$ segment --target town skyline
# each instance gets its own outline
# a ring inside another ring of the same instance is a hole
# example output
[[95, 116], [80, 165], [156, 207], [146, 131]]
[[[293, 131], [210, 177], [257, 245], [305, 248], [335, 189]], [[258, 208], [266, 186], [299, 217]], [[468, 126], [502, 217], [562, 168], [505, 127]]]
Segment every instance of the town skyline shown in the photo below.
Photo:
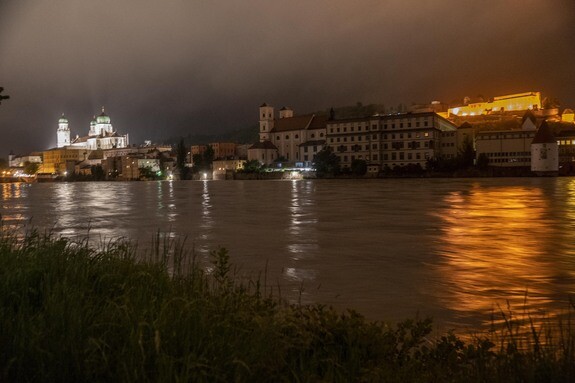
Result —
[[575, 65], [575, 53], [570, 48], [575, 5], [572, 1], [499, 3], [490, 0], [477, 5], [465, 5], [449, 0], [414, 6], [395, 1], [385, 2], [367, 1], [351, 4], [345, 2], [295, 3], [285, 6], [253, 1], [236, 4], [151, 3], [137, 9], [134, 3], [99, 2], [95, 4], [78, 3], [67, 0], [29, 4], [7, 0], [0, 3], [0, 84], [11, 97], [0, 108], [1, 151], [23, 153], [56, 145], [53, 132], [60, 114], [65, 113], [73, 129], [83, 130], [104, 104], [119, 130], [129, 132], [134, 143], [190, 134], [215, 134], [257, 124], [255, 106], [265, 102], [278, 106], [286, 105], [301, 113], [325, 110], [333, 106], [378, 103], [393, 106], [437, 100], [448, 103], [481, 94], [487, 97], [538, 89], [546, 96], [558, 98], [566, 108], [575, 106], [575, 79], [570, 75]]

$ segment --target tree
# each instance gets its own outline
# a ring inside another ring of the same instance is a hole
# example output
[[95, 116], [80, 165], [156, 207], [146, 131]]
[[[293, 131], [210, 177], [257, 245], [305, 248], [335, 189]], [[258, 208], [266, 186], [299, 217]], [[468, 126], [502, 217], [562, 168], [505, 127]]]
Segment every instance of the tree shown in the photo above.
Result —
[[283, 156], [280, 156], [274, 160], [274, 163], [278, 164], [279, 163], [284, 163], [288, 162], [287, 158]]
[[187, 179], [188, 173], [188, 168], [186, 165], [186, 161], [188, 150], [184, 143], [184, 139], [181, 138], [176, 148], [176, 166], [179, 171], [181, 180]]
[[29, 175], [33, 175], [37, 173], [39, 169], [39, 165], [38, 163], [34, 163], [27, 161], [24, 164], [24, 172]]
[[243, 171], [245, 173], [256, 173], [260, 171], [262, 167], [260, 162], [257, 160], [249, 160], [244, 164]]
[[466, 136], [466, 138], [459, 149], [457, 158], [459, 163], [459, 169], [466, 169], [471, 167], [474, 165], [475, 155], [475, 150], [472, 142], [470, 138]]
[[331, 147], [327, 146], [315, 155], [314, 160], [314, 164], [316, 171], [317, 177], [324, 177], [328, 175], [337, 175], [340, 171], [340, 161], [338, 156], [332, 151]]
[[212, 165], [214, 158], [215, 154], [214, 150], [211, 146], [209, 144], [203, 154], [203, 160], [204, 166], [208, 169], [210, 169]]
[[92, 179], [95, 181], [101, 181], [105, 180], [105, 173], [103, 167], [100, 165], [92, 165], [91, 167], [91, 171]]
[[367, 172], [367, 163], [365, 160], [359, 159], [354, 159], [351, 164], [351, 170], [354, 175], [361, 176], [365, 175]]
[[488, 169], [489, 164], [489, 160], [488, 156], [484, 153], [480, 153], [477, 159], [477, 164], [476, 164], [478, 169], [483, 171]]
[[10, 98], [11, 97], [7, 95], [3, 95], [1, 94], [4, 90], [4, 88], [2, 87], [0, 87], [0, 105], [2, 101], [2, 100], [6, 100]]
[[195, 174], [200, 171], [211, 171], [212, 165], [215, 155], [214, 149], [209, 145], [208, 145], [205, 150], [202, 154], [194, 154], [192, 157], [193, 166], [192, 170]]
[[139, 170], [140, 179], [149, 180], [155, 180], [160, 179], [155, 171], [153, 171], [151, 167], [140, 167]]
[[201, 154], [194, 154], [192, 157], [193, 168], [192, 168], [196, 173], [203, 165], [203, 158]]
[[557, 98], [553, 97], [554, 98], [549, 97], [545, 97], [542, 101], [542, 108], [544, 109], [548, 109], [559, 108], [561, 105], [561, 103]]

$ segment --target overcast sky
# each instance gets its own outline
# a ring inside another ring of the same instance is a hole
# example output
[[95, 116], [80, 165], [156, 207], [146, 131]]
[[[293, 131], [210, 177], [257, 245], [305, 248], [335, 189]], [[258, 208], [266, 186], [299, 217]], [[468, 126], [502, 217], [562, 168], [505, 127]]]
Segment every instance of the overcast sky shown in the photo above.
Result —
[[0, 85], [11, 98], [0, 105], [0, 156], [5, 158], [11, 149], [19, 154], [55, 147], [57, 122], [63, 112], [69, 118], [72, 134], [87, 135], [91, 118], [104, 105], [116, 131], [129, 134], [132, 143], [197, 133], [215, 133], [256, 124], [259, 106], [263, 101], [278, 107], [291, 105], [297, 114], [360, 102], [392, 105], [439, 100], [446, 102], [480, 94], [487, 97], [534, 90], [560, 99], [565, 107], [575, 108], [575, 0], [353, 0], [288, 0], [0, 0]]

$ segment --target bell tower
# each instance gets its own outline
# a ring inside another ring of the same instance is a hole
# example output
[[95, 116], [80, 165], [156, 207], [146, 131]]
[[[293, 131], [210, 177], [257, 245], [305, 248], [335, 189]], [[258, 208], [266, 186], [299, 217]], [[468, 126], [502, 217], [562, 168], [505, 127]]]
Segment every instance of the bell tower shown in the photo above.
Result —
[[57, 147], [59, 148], [70, 145], [70, 131], [68, 121], [68, 120], [63, 113], [60, 119], [59, 118], [57, 133]]
[[270, 132], [274, 126], [274, 108], [265, 103], [260, 106], [259, 111], [260, 115], [259, 116], [259, 132], [260, 142], [266, 141], [270, 140]]

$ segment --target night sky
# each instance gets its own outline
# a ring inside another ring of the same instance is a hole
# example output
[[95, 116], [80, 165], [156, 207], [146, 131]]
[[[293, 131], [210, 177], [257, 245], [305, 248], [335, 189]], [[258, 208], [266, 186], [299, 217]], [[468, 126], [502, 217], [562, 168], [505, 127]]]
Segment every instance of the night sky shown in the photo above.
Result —
[[257, 123], [257, 108], [263, 101], [278, 107], [291, 106], [297, 114], [360, 102], [392, 105], [439, 101], [448, 102], [481, 94], [487, 97], [534, 90], [559, 99], [565, 107], [575, 108], [575, 0], [484, 0], [480, 1], [426, 0], [313, 0], [272, 1], [260, 0], [0, 0], [0, 85], [11, 98], [0, 105], [0, 157], [5, 158], [11, 149], [18, 154], [55, 147], [57, 122], [63, 112], [69, 118], [72, 135], [87, 135], [91, 118], [104, 104], [115, 128], [121, 133], [129, 133], [132, 143], [198, 133], [215, 133], [249, 126]]

